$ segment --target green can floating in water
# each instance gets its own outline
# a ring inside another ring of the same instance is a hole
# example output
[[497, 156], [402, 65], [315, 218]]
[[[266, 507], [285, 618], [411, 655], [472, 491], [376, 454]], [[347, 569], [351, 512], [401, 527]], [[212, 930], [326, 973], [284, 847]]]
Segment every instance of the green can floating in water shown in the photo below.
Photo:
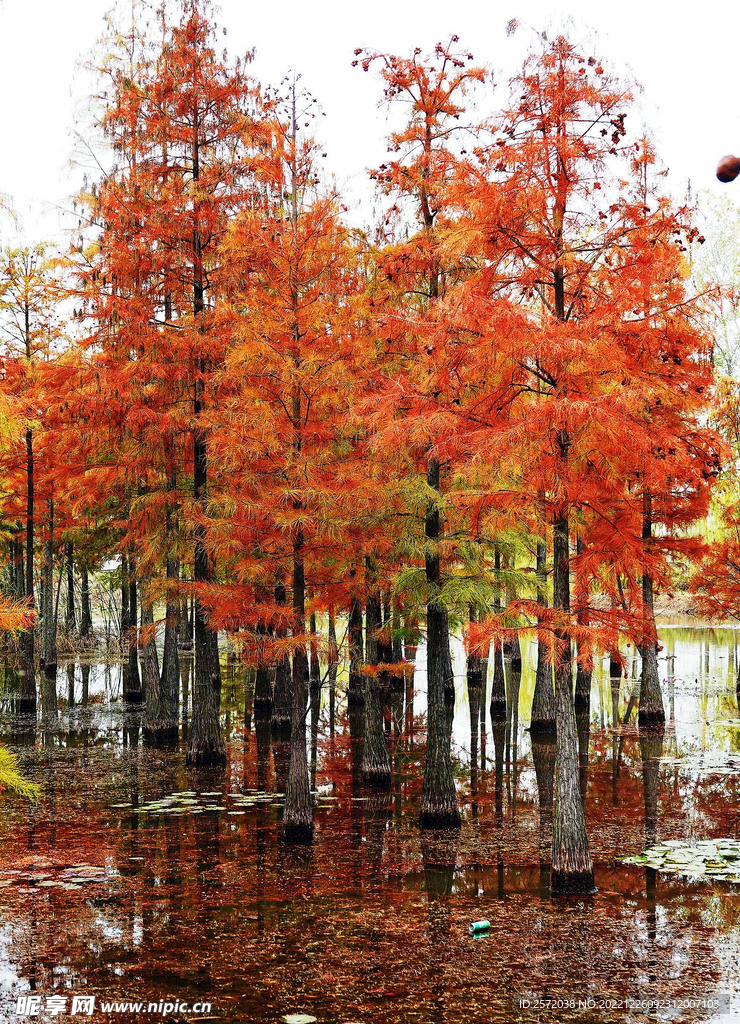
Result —
[[478, 935], [487, 932], [490, 928], [490, 921], [486, 920], [481, 920], [470, 923], [468, 931], [472, 935]]

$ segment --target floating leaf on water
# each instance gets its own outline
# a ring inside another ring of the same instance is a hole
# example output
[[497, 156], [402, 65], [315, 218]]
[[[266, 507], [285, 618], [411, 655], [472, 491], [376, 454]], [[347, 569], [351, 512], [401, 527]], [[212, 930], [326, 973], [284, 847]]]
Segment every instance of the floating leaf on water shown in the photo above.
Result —
[[625, 858], [623, 863], [639, 865], [643, 864], [656, 870], [698, 877], [705, 876], [734, 882], [740, 880], [735, 862], [740, 855], [740, 844], [737, 840], [723, 838], [714, 840], [699, 840], [691, 844], [676, 840], [669, 840], [648, 849], [638, 856]]

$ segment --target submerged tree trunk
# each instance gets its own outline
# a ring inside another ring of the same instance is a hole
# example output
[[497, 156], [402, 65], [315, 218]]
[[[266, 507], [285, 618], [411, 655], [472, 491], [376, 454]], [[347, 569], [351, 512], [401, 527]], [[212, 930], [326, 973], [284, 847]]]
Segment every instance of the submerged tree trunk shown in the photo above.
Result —
[[[662, 727], [665, 722], [665, 713], [659, 677], [657, 655], [657, 633], [655, 624], [653, 598], [653, 581], [648, 569], [643, 569], [642, 583], [643, 619], [642, 670], [638, 722], [640, 727]], [[642, 535], [644, 552], [649, 550], [652, 533], [652, 499], [649, 491], [645, 491], [643, 502], [643, 522]]]
[[[425, 559], [426, 578], [429, 594], [427, 601], [427, 668], [428, 710], [427, 747], [421, 798], [420, 825], [421, 830], [432, 829], [459, 828], [461, 823], [450, 756], [450, 743], [445, 704], [445, 675], [450, 657], [447, 612], [441, 601], [440, 590], [440, 514], [438, 500], [434, 499], [427, 505], [425, 520], [425, 533], [427, 540]], [[438, 459], [429, 457], [427, 469], [427, 483], [434, 491], [439, 492], [440, 482], [440, 467]]]
[[391, 764], [387, 749], [383, 723], [383, 708], [380, 689], [387, 689], [386, 681], [376, 669], [381, 663], [383, 653], [376, 633], [382, 628], [380, 593], [378, 588], [375, 567], [369, 556], [366, 560], [367, 590], [366, 613], [366, 663], [368, 667], [364, 677], [365, 711], [364, 739], [362, 765], [362, 782], [383, 788], [391, 785]]
[[[554, 895], [592, 892], [594, 887], [593, 871], [579, 782], [578, 744], [573, 696], [571, 640], [567, 627], [555, 629], [556, 655], [555, 671], [557, 744], [556, 749], [556, 794], [553, 829], [552, 889]], [[564, 614], [570, 612], [569, 555], [569, 525], [567, 508], [557, 512], [553, 524], [554, 608]], [[568, 441], [560, 435], [559, 439], [563, 460], [567, 457]]]

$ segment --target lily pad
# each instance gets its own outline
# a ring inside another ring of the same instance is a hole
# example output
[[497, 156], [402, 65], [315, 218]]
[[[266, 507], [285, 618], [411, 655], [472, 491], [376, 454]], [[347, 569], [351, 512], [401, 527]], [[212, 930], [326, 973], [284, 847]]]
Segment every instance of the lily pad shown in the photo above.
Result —
[[729, 838], [721, 838], [709, 840], [699, 840], [692, 843], [676, 840], [668, 840], [647, 849], [638, 856], [631, 856], [624, 859], [623, 863], [650, 867], [655, 870], [696, 877], [711, 877], [735, 883], [739, 880], [737, 860], [740, 856], [740, 841]]

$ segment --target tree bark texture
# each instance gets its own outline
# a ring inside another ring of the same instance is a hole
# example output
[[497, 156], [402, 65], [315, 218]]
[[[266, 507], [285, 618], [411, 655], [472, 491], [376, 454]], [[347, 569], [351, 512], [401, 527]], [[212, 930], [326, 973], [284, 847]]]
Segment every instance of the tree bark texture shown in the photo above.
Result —
[[[556, 653], [555, 673], [557, 750], [556, 757], [556, 796], [553, 827], [552, 895], [589, 893], [594, 889], [593, 871], [579, 782], [578, 744], [573, 694], [571, 639], [567, 627], [555, 629]], [[567, 509], [556, 514], [553, 524], [553, 556], [554, 608], [566, 616], [570, 611], [569, 556], [569, 525]]]
[[[419, 825], [422, 830], [459, 828], [461, 823], [450, 756], [450, 740], [445, 703], [445, 677], [450, 659], [447, 614], [440, 597], [440, 566], [439, 543], [441, 529], [439, 505], [434, 498], [427, 506], [425, 518], [425, 532], [427, 543], [425, 558], [426, 579], [429, 592], [427, 602], [427, 747], [422, 788]], [[440, 468], [438, 459], [430, 457], [427, 464], [427, 482], [434, 491], [440, 491]]]

